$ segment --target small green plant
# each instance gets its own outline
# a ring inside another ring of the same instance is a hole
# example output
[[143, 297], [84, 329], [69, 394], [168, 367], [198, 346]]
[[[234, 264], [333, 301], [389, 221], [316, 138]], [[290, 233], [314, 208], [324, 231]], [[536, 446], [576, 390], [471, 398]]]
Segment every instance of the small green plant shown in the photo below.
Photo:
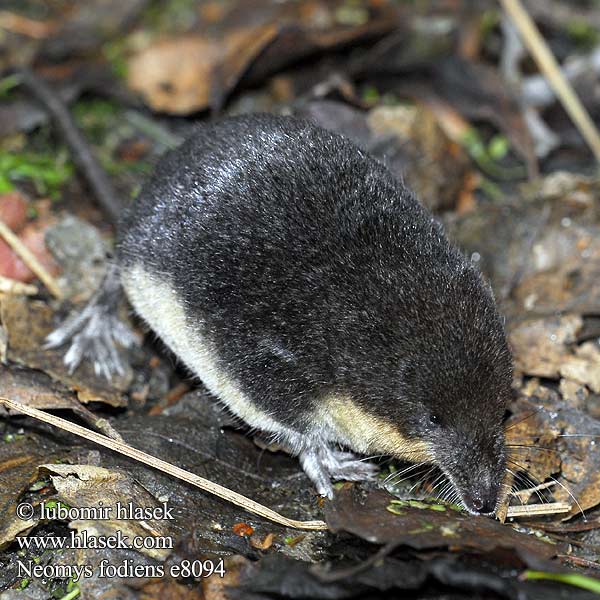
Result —
[[5, 99], [10, 96], [10, 92], [20, 84], [20, 78], [18, 74], [14, 74], [0, 79], [0, 98]]
[[483, 41], [488, 37], [499, 24], [501, 19], [501, 16], [499, 12], [494, 10], [489, 10], [484, 12], [481, 18], [480, 23], [480, 30]]
[[529, 570], [524, 572], [524, 579], [529, 580], [550, 580], [559, 582], [581, 588], [595, 593], [600, 595], [600, 580], [574, 573], [555, 573]]
[[575, 19], [567, 23], [566, 29], [569, 36], [579, 49], [584, 50], [590, 50], [596, 46], [597, 46], [600, 41], [600, 32], [596, 28], [586, 21], [582, 19]]
[[72, 600], [80, 595], [80, 591], [79, 586], [77, 581], [74, 578], [69, 580], [66, 590], [66, 594], [59, 599], [61, 600]]
[[22, 439], [26, 436], [25, 435], [21, 433], [17, 433], [7, 432], [3, 435], [3, 441], [7, 443], [11, 443]]
[[510, 146], [508, 139], [504, 136], [500, 135], [496, 135], [486, 144], [482, 139], [478, 131], [474, 128], [469, 128], [462, 137], [462, 144], [470, 156], [484, 172], [493, 177], [505, 180], [516, 179], [524, 177], [526, 173], [523, 167], [506, 167], [498, 163], [508, 154]]
[[45, 508], [48, 509], [52, 509], [56, 508], [61, 507], [67, 510], [71, 508], [68, 504], [59, 500], [51, 500], [45, 503]]

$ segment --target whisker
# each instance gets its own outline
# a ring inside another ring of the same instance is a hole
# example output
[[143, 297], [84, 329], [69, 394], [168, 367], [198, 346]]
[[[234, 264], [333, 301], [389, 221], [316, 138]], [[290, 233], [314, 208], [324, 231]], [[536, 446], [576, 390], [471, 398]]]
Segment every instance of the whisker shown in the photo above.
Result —
[[[442, 497], [444, 492], [448, 486], [448, 481], [443, 472], [437, 476], [431, 484], [431, 488], [428, 494], [432, 497]], [[436, 492], [436, 489], [440, 486], [444, 486], [440, 492]]]
[[582, 516], [584, 522], [587, 522], [587, 518], [579, 502], [569, 488], [553, 477], [549, 475], [549, 478], [557, 484], [566, 491], [573, 500], [577, 506]]
[[512, 429], [526, 420], [537, 414], [543, 410], [543, 408], [539, 408], [539, 409], [532, 411], [531, 413], [506, 427], [505, 426], [505, 431], [508, 431]]
[[[406, 480], [419, 474], [418, 470], [412, 473], [409, 472], [412, 470], [429, 466], [429, 463], [421, 462], [404, 469], [402, 471], [394, 473], [389, 476], [384, 480], [384, 484], [388, 482], [388, 479], [391, 484], [396, 485]], [[405, 474], [405, 477], [398, 479], [396, 479], [404, 474]]]
[[453, 486], [451, 482], [447, 481], [446, 484], [439, 494], [439, 497], [444, 501], [451, 501], [451, 500], [456, 493], [456, 491]]
[[410, 495], [413, 490], [414, 489], [425, 481], [428, 475], [436, 468], [435, 465], [428, 470], [422, 478], [421, 478], [408, 490], [407, 495]]
[[518, 473], [515, 473], [515, 478], [516, 477], [526, 485], [528, 486], [527, 489], [521, 490], [515, 490], [515, 494], [521, 491], [529, 491], [535, 493], [541, 504], [548, 503], [550, 502], [540, 494], [540, 483], [536, 481], [528, 474], [527, 470], [524, 466], [512, 461], [512, 464], [518, 467], [522, 471]]
[[421, 462], [419, 463], [412, 464], [399, 471], [394, 471], [389, 474], [383, 482], [384, 484], [394, 477], [396, 477], [400, 476], [405, 473], [422, 466], [426, 463], [422, 462]]
[[378, 458], [381, 458], [387, 456], [386, 454], [379, 454], [375, 455], [369, 456], [359, 459], [359, 462], [363, 462]]
[[544, 498], [542, 496], [537, 488], [539, 484], [532, 479], [528, 474], [526, 469], [521, 465], [513, 461], [510, 462], [522, 470], [521, 474], [513, 472], [514, 477], [525, 483], [528, 487], [530, 489], [535, 493], [539, 500], [541, 504], [548, 503], [548, 501]]
[[[569, 488], [555, 478], [550, 475], [549, 474], [548, 478], [555, 482], [558, 485], [569, 495], [574, 502], [578, 508], [582, 516], [584, 522], [587, 522], [587, 518], [579, 502]], [[526, 472], [528, 471], [521, 465], [511, 460], [511, 464], [512, 464], [523, 470]]]
[[544, 447], [537, 446], [533, 445], [519, 444], [506, 444], [506, 447], [509, 448], [529, 449], [533, 450], [551, 452], [559, 454], [559, 451], [555, 449]]
[[[513, 476], [513, 483], [517, 478], [517, 473], [516, 473], [509, 468], [507, 467], [504, 468]], [[513, 488], [515, 488], [515, 485], [512, 485], [509, 494], [513, 494]], [[519, 497], [517, 495], [518, 500], [520, 501], [523, 506], [524, 504], [523, 500]]]

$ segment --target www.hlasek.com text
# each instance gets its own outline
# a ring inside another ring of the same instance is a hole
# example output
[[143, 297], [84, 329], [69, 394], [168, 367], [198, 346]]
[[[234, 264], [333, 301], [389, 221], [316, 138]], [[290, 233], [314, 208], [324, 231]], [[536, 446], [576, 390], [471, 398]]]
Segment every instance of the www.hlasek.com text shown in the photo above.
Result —
[[112, 535], [90, 535], [84, 530], [79, 533], [72, 531], [66, 536], [20, 536], [15, 539], [21, 549], [34, 550], [55, 550], [68, 548], [81, 549], [132, 549], [136, 550], [173, 549], [173, 539], [169, 536], [130, 536], [125, 534], [120, 530], [116, 530]]

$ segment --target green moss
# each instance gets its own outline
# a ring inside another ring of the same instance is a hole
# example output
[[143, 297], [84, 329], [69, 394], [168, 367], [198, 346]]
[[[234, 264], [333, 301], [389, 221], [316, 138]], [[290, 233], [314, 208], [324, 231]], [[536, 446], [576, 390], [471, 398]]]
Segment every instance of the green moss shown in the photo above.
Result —
[[387, 511], [393, 514], [400, 516], [406, 514], [406, 511], [399, 508], [392, 504], [391, 504], [386, 507]]
[[197, 20], [197, 14], [198, 4], [197, 0], [169, 0], [166, 2], [163, 0], [153, 0], [144, 12], [143, 21], [143, 26], [156, 31], [167, 32], [180, 32], [193, 26]]
[[407, 533], [410, 535], [414, 535], [431, 531], [435, 529], [434, 525], [430, 523], [426, 523], [422, 522], [420, 527], [416, 528], [417, 529], [409, 530]]
[[11, 152], [0, 149], [0, 194], [14, 189], [15, 184], [22, 182], [31, 182], [39, 195], [48, 195], [54, 198], [58, 196], [62, 186], [73, 174], [73, 168], [67, 157], [66, 152], [59, 152], [55, 155], [36, 152]]
[[379, 103], [381, 97], [379, 92], [377, 88], [372, 85], [367, 85], [363, 90], [361, 95], [361, 99], [365, 102], [370, 105], [375, 105]]
[[36, 492], [48, 486], [49, 482], [48, 480], [44, 479], [39, 479], [31, 484], [29, 488], [30, 493], [31, 492]]
[[427, 509], [442, 512], [446, 512], [446, 508], [443, 504], [438, 504], [425, 502], [418, 500], [392, 500], [387, 508], [390, 509], [390, 506], [395, 507], [407, 507], [421, 509]]
[[491, 159], [496, 160], [501, 160], [507, 155], [510, 145], [508, 140], [505, 136], [501, 135], [495, 135], [488, 144], [487, 150], [489, 155]]
[[102, 48], [102, 53], [107, 61], [110, 63], [113, 74], [120, 79], [125, 79], [127, 76], [127, 72], [126, 43], [127, 43], [125, 38], [119, 38], [105, 43]]

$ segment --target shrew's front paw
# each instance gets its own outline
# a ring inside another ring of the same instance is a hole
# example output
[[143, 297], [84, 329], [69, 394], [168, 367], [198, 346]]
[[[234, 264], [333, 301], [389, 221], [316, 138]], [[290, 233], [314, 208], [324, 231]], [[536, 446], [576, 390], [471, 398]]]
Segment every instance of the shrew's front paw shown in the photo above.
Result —
[[373, 480], [378, 472], [377, 466], [373, 463], [365, 459], [360, 459], [352, 453], [336, 451], [332, 451], [328, 457], [327, 468], [331, 478], [335, 481], [339, 480], [354, 481], [358, 481]]
[[320, 495], [333, 499], [333, 488], [331, 482], [341, 480], [354, 481], [373, 480], [378, 470], [377, 466], [370, 462], [358, 459], [354, 454], [347, 452], [342, 452], [334, 450], [325, 444], [315, 444], [314, 446], [301, 453], [299, 458], [304, 470], [315, 486]]

